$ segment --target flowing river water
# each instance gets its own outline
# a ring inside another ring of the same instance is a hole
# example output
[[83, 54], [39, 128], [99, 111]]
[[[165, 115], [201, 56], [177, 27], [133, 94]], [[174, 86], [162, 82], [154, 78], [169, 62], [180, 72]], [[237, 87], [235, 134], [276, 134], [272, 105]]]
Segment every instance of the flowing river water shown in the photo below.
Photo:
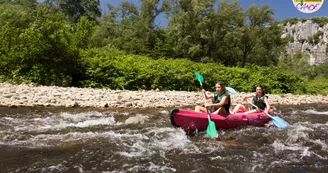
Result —
[[107, 173], [129, 172], [198, 173], [210, 172], [231, 173], [313, 173], [328, 172], [328, 105], [308, 105], [301, 107], [275, 107], [284, 115], [283, 119], [289, 122], [290, 126], [285, 129], [276, 128], [272, 122], [263, 127], [244, 127], [233, 129], [219, 129], [221, 141], [206, 137], [205, 132], [199, 132], [188, 136], [183, 130], [174, 128], [169, 121], [168, 113], [171, 109], [148, 109], [144, 110], [77, 108], [29, 108], [25, 107], [15, 108], [0, 107], [0, 172], [12, 173], [21, 172], [39, 172], [96, 173], [100, 172]]

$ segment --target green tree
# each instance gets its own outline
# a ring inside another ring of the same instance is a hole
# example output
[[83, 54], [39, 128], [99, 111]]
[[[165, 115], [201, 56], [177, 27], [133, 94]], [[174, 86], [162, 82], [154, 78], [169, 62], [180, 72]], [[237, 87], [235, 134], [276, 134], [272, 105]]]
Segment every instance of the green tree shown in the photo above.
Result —
[[38, 4], [37, 0], [0, 0], [0, 4], [8, 4], [17, 5], [21, 5], [35, 10]]
[[167, 35], [163, 29], [155, 25], [155, 18], [160, 14], [166, 12], [169, 7], [168, 5], [168, 1], [164, 1], [160, 4], [161, 1], [157, 0], [145, 0], [141, 2], [141, 6], [139, 10], [137, 6], [130, 2], [125, 1], [121, 2], [116, 8], [112, 4], [107, 4], [109, 11], [103, 15], [103, 19], [99, 27], [97, 27], [93, 40], [93, 45], [97, 47], [107, 46], [120, 49], [132, 54], [141, 54], [155, 57], [167, 55], [166, 51], [162, 51], [162, 46], [166, 46], [163, 50], [167, 50], [169, 46], [167, 42], [168, 39]]
[[270, 9], [268, 5], [263, 5], [258, 8], [257, 5], [253, 4], [245, 11], [245, 15], [246, 19], [242, 25], [234, 29], [228, 33], [225, 42], [231, 41], [236, 48], [236, 52], [241, 58], [241, 67], [243, 67], [248, 63], [252, 63], [260, 65], [267, 65], [277, 64], [279, 55], [283, 49], [287, 42], [283, 41], [281, 37], [282, 29], [278, 24], [273, 18], [274, 11]]
[[254, 50], [259, 44], [261, 36], [264, 32], [265, 23], [266, 24], [267, 24], [273, 21], [273, 15], [274, 13], [272, 9], [270, 9], [268, 5], [262, 5], [259, 9], [256, 4], [252, 4], [245, 12], [245, 14], [247, 17], [248, 24], [242, 27], [241, 32], [240, 31], [241, 35], [240, 44], [237, 46], [241, 49], [242, 53], [242, 67], [244, 67], [250, 54], [254, 52]]
[[256, 49], [254, 54], [252, 54], [252, 59], [250, 59], [250, 62], [256, 64], [264, 66], [277, 65], [279, 62], [279, 58], [286, 48], [286, 46], [290, 38], [281, 38], [283, 27], [276, 21], [273, 22], [272, 22], [268, 25], [269, 26], [264, 28], [262, 33], [262, 37], [260, 37], [260, 47]]
[[16, 5], [5, 3], [0, 5], [0, 74], [7, 76], [12, 76], [16, 69], [15, 65], [20, 62], [19, 57], [20, 59], [23, 55], [19, 48], [21, 40], [20, 36], [24, 31], [25, 29], [29, 28], [30, 23], [33, 21], [33, 13], [30, 8], [22, 5]]
[[287, 72], [305, 77], [309, 77], [313, 76], [315, 67], [309, 64], [309, 58], [310, 58], [308, 53], [303, 53], [305, 52], [297, 51], [293, 56], [289, 55], [285, 55], [279, 63], [279, 66]]
[[173, 53], [174, 51], [173, 57], [187, 57], [195, 61], [199, 61], [206, 53], [203, 48], [204, 43], [208, 39], [206, 35], [202, 34], [202, 29], [205, 29], [208, 24], [212, 19], [209, 18], [210, 14], [213, 14], [213, 8], [215, 1], [213, 0], [206, 1], [198, 0], [193, 1], [185, 0], [178, 1], [173, 1], [171, 4], [171, 11], [172, 15], [168, 23], [167, 31], [172, 39]]
[[101, 16], [100, 1], [98, 0], [45, 0], [45, 4], [46, 4], [51, 7], [58, 8], [65, 14], [74, 22], [78, 22], [81, 17], [83, 16], [87, 16], [89, 20], [94, 21], [95, 21]]
[[[16, 14], [11, 16], [4, 21], [6, 24], [1, 27], [0, 37], [1, 37], [0, 45], [2, 73], [4, 75], [9, 79], [14, 79], [23, 78], [25, 80], [44, 85], [56, 85], [69, 86], [73, 85], [82, 72], [80, 71], [79, 64], [80, 62], [77, 44], [74, 40], [74, 32], [72, 32], [73, 26], [67, 21], [62, 13], [50, 13], [47, 7], [41, 5], [35, 13], [27, 13], [22, 6], [11, 5], [6, 7], [9, 11], [3, 10], [5, 12], [0, 14], [0, 18], [7, 15], [9, 13]], [[17, 22], [23, 23], [25, 25], [17, 25]], [[22, 8], [19, 10], [15, 10], [15, 8]], [[29, 19], [28, 22], [24, 20]]]
[[97, 26], [96, 27], [94, 34], [92, 37], [92, 46], [95, 47], [103, 47], [107, 45], [110, 45], [113, 39], [118, 37], [119, 28], [117, 19], [118, 17], [118, 12], [116, 8], [112, 5], [111, 4], [107, 4], [107, 6], [109, 10], [110, 11], [104, 14], [103, 13], [102, 19], [99, 25]]
[[235, 0], [230, 3], [226, 0], [222, 0], [218, 5], [218, 10], [215, 22], [208, 24], [211, 26], [216, 26], [214, 31], [215, 35], [213, 42], [215, 43], [211, 50], [213, 52], [211, 56], [218, 62], [222, 62], [223, 64], [231, 66], [237, 64], [240, 60], [239, 55], [239, 51], [236, 46], [235, 40], [239, 38], [233, 38], [236, 36], [233, 31], [238, 28], [244, 25], [245, 21], [245, 16], [242, 7], [239, 5], [237, 0]]
[[[160, 5], [160, 0], [141, 0], [141, 3], [140, 14], [136, 30], [138, 36], [143, 36], [140, 39], [143, 45], [144, 50], [140, 53], [153, 57], [159, 55], [155, 53], [153, 53], [156, 45], [158, 45], [157, 42], [160, 41], [159, 37], [164, 38], [161, 34], [160, 28], [155, 25], [155, 19], [162, 13], [167, 12], [170, 8], [169, 1], [167, 0], [163, 0], [161, 4]], [[164, 40], [160, 40], [165, 43], [165, 38]], [[157, 47], [158, 50], [161, 47]]]
[[313, 77], [321, 75], [322, 76], [326, 78], [327, 80], [328, 78], [328, 64], [326, 63], [324, 64], [320, 64], [314, 67], [314, 75], [310, 77], [314, 78]]
[[83, 49], [87, 48], [91, 46], [91, 40], [95, 29], [95, 25], [91, 22], [90, 22], [86, 16], [82, 16], [79, 21], [79, 22], [75, 24], [73, 28], [74, 38], [75, 43], [78, 48], [82, 48]]
[[156, 27], [154, 23], [157, 16], [164, 12], [165, 12], [169, 11], [170, 7], [170, 5], [169, 0], [163, 0], [161, 6], [160, 4], [160, 0], [141, 0], [140, 17], [142, 22], [149, 28], [153, 28], [154, 29]]
[[123, 2], [115, 9], [116, 13], [116, 16], [112, 16], [112, 19], [118, 19], [113, 22], [111, 22], [113, 27], [112, 30], [115, 34], [116, 35], [111, 36], [111, 42], [109, 43], [122, 50], [124, 50], [129, 53], [135, 54], [139, 54], [146, 51], [145, 50], [144, 43], [142, 37], [144, 37], [145, 36], [141, 34], [140, 35], [138, 31], [144, 26], [140, 26], [140, 13], [138, 9], [135, 5], [135, 4], [128, 2]]

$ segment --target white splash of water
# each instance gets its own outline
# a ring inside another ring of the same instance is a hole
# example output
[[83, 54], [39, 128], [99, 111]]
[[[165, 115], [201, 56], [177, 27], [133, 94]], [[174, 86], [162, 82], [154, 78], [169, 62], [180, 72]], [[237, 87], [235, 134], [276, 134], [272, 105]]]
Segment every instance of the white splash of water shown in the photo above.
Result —
[[[49, 165], [48, 170], [52, 171], [56, 171], [54, 170], [59, 171], [63, 171], [64, 169], [63, 170], [64, 166], [65, 165], [59, 164], [57, 165], [50, 166]], [[45, 169], [44, 171], [46, 171]]]
[[27, 147], [34, 148], [43, 147], [58, 146], [62, 145], [66, 143], [70, 144], [71, 143], [84, 143], [84, 141], [101, 138], [107, 138], [110, 140], [115, 140], [122, 141], [122, 143], [127, 142], [127, 140], [136, 141], [148, 140], [148, 137], [142, 134], [130, 134], [129, 132], [125, 133], [120, 133], [113, 131], [108, 131], [104, 132], [71, 132], [64, 134], [39, 134], [34, 136], [30, 135], [27, 139], [23, 140], [13, 140], [5, 142], [2, 144], [11, 145], [23, 145]]
[[58, 116], [63, 117], [61, 118], [69, 120], [74, 121], [79, 121], [83, 120], [87, 118], [94, 117], [100, 117], [104, 116], [104, 114], [100, 112], [95, 111], [91, 111], [89, 112], [73, 113], [63, 112]]
[[113, 115], [108, 115], [98, 112], [88, 112], [86, 113], [79, 113], [75, 114], [67, 113], [62, 113], [58, 116], [47, 117], [43, 118], [34, 118], [26, 120], [27, 119], [18, 119], [12, 118], [10, 125], [12, 125], [16, 132], [44, 132], [54, 130], [61, 130], [70, 127], [75, 127], [84, 128], [92, 126], [103, 125], [118, 125], [123, 124], [115, 121]]
[[124, 130], [124, 132], [120, 132], [110, 131], [100, 133], [104, 135], [101, 137], [110, 137], [111, 139], [123, 141], [126, 140], [133, 140], [131, 141], [138, 140], [146, 140], [150, 139], [146, 136], [142, 134], [138, 131], [134, 130], [132, 130], [126, 129], [128, 130]]
[[323, 124], [322, 123], [318, 123], [312, 124], [314, 128], [319, 128], [323, 130], [328, 130], [328, 122], [327, 122]]
[[149, 162], [150, 166], [146, 169], [152, 172], [176, 172], [176, 169], [175, 168], [171, 168], [164, 165], [165, 166], [156, 165], [152, 162]]
[[300, 111], [307, 114], [324, 115], [328, 115], [328, 111], [322, 112], [318, 111], [314, 109], [308, 109], [310, 110]]
[[313, 132], [314, 130], [312, 128], [306, 127], [309, 126], [309, 122], [304, 122], [302, 123], [297, 123], [293, 124], [293, 128], [290, 128], [287, 133], [288, 137], [288, 142], [291, 143], [297, 142], [297, 141], [301, 139], [303, 140], [307, 140], [309, 137], [309, 132]]
[[154, 128], [149, 130], [146, 134], [147, 135], [152, 135], [152, 140], [151, 147], [155, 149], [161, 149], [166, 151], [169, 150], [175, 149], [190, 150], [190, 149], [197, 152], [201, 152], [200, 151], [195, 145], [191, 144], [191, 142], [183, 130], [179, 128], [178, 129], [170, 128]]
[[169, 112], [167, 110], [163, 110], [159, 112], [162, 114], [163, 114], [167, 115]]
[[142, 165], [137, 165], [127, 169], [130, 172], [138, 172], [140, 170], [146, 170], [150, 172], [176, 172], [176, 169], [174, 168], [169, 167], [165, 165], [161, 166], [162, 165], [156, 165], [152, 162], [147, 163]]
[[133, 117], [128, 117], [130, 118], [126, 119], [125, 124], [144, 124], [146, 120], [147, 121], [149, 118], [149, 116], [145, 116], [141, 114], [137, 114], [137, 115]]
[[308, 147], [304, 149], [302, 155], [301, 153], [301, 157], [307, 156], [311, 156], [311, 153], [313, 152], [309, 152], [309, 147]]
[[315, 139], [317, 140], [310, 140], [314, 143], [320, 145], [322, 149], [320, 149], [326, 151], [328, 147], [327, 148], [327, 144], [323, 141], [319, 139]]
[[[321, 151], [326, 152], [327, 150], [327, 144], [323, 141], [319, 139], [313, 139], [313, 137], [311, 137], [311, 134], [316, 133], [317, 129], [320, 129], [320, 131], [324, 130], [328, 128], [327, 123], [326, 124], [322, 124], [318, 123], [313, 124], [310, 122], [297, 122], [299, 123], [294, 123], [288, 130], [287, 135], [287, 139], [283, 141], [277, 140], [271, 145], [276, 153], [282, 153], [287, 151], [288, 153], [287, 156], [289, 162], [298, 162], [304, 158], [302, 157], [309, 157], [316, 156], [321, 159], [327, 159], [327, 157], [326, 156], [322, 156], [321, 152], [317, 152], [318, 150], [319, 149], [314, 149], [311, 147], [309, 147], [309, 143], [312, 146], [320, 146]], [[304, 145], [305, 142], [308, 145]], [[286, 163], [280, 163], [283, 164], [288, 164]], [[288, 151], [292, 151], [293, 152], [289, 152]]]
[[222, 157], [218, 155], [219, 156], [214, 157], [210, 157], [211, 160], [222, 160], [223, 158]]
[[295, 110], [294, 110], [289, 114], [294, 115], [299, 114], [299, 111]]
[[123, 156], [131, 158], [132, 157], [144, 157], [153, 155], [158, 153], [158, 151], [163, 151], [160, 156], [165, 159], [165, 151], [176, 149], [182, 150], [184, 152], [190, 152], [195, 153], [195, 151], [199, 152], [199, 149], [194, 145], [191, 142], [185, 134], [185, 133], [182, 129], [166, 128], [152, 128], [146, 130], [150, 130], [143, 135], [148, 136], [148, 140], [132, 140], [135, 141], [132, 145], [125, 142], [124, 144], [125, 150], [117, 153]]
[[128, 146], [125, 142], [125, 146], [127, 146], [129, 151], [119, 152], [117, 153], [123, 156], [130, 157], [130, 158], [135, 157], [147, 156], [155, 154], [155, 151], [153, 151], [149, 150], [145, 142], [141, 141], [138, 141], [133, 144], [134, 145]]
[[302, 154], [308, 150], [310, 148], [308, 147], [300, 146], [296, 144], [288, 144], [275, 140], [273, 144], [271, 144], [271, 145], [274, 149], [276, 153], [288, 150], [291, 151], [300, 151], [301, 155]]
[[73, 123], [66, 124], [63, 126], [62, 126], [56, 127], [60, 129], [60, 128], [73, 127], [87, 127], [99, 125], [111, 125], [115, 124], [115, 121], [113, 117], [109, 117], [111, 118], [103, 118], [91, 120], [87, 120], [83, 122]]

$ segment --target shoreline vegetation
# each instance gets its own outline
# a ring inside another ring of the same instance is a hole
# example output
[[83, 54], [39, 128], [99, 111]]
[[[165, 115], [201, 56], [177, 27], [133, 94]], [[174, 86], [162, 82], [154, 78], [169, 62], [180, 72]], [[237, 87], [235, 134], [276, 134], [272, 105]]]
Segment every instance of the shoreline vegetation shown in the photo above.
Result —
[[[223, 81], [227, 85], [234, 87], [239, 92], [250, 92], [259, 84], [263, 85], [267, 92], [273, 94], [287, 93], [300, 94], [315, 94], [328, 95], [328, 63], [313, 66], [309, 64], [312, 51], [305, 45], [321, 45], [318, 51], [322, 53], [328, 52], [328, 47], [322, 47], [326, 42], [323, 38], [328, 33], [320, 30], [307, 34], [300, 29], [291, 29], [292, 27], [307, 28], [307, 25], [298, 26], [307, 19], [315, 28], [328, 26], [328, 18], [323, 17], [303, 19], [292, 18], [285, 21], [277, 21], [274, 16], [274, 11], [266, 3], [258, 7], [255, 3], [244, 10], [237, 0], [223, 0], [218, 3], [211, 1], [201, 1], [197, 3], [191, 3], [187, 0], [172, 3], [168, 0], [158, 1], [140, 1], [140, 6], [124, 1], [117, 6], [107, 3], [109, 11], [102, 14], [99, 1], [70, 1], [48, 0], [44, 2], [7, 0], [0, 2], [0, 31], [0, 82], [19, 83], [34, 83], [41, 87], [31, 88], [25, 85], [13, 86], [12, 92], [5, 89], [0, 105], [34, 106], [39, 105], [47, 106], [106, 107], [159, 107], [193, 105], [202, 103], [199, 84], [195, 78], [195, 71], [200, 73], [205, 77], [203, 87], [210, 91], [217, 81]], [[312, 102], [308, 98], [321, 102], [324, 98], [296, 96], [288, 100], [290, 95], [272, 96], [272, 103], [297, 104]], [[160, 27], [155, 21], [155, 17], [162, 14], [169, 16], [167, 27]], [[288, 53], [289, 43], [296, 43], [302, 47], [292, 47], [292, 53]], [[81, 89], [73, 88], [45, 87], [40, 86], [81, 87]], [[85, 88], [110, 88], [115, 90], [98, 90]], [[234, 104], [240, 102], [235, 95]], [[149, 91], [158, 88], [160, 92]], [[282, 25], [289, 22], [287, 28]]]
[[[0, 83], [0, 106], [7, 107], [31, 107], [35, 106], [54, 107], [83, 107], [106, 108], [133, 108], [137, 109], [144, 108], [158, 108], [179, 107], [183, 107], [199, 105], [203, 103], [202, 95], [200, 91], [173, 91], [147, 90], [136, 91], [124, 90], [99, 89], [87, 88], [66, 87], [50, 86], [36, 86], [32, 84], [19, 84], [21, 85], [6, 83]], [[328, 103], [328, 96], [318, 95], [305, 95], [283, 94], [268, 94], [270, 103], [272, 106], [279, 105], [290, 105], [313, 104], [323, 104]], [[238, 103], [245, 103], [236, 95], [232, 95], [232, 105], [236, 105]], [[250, 93], [240, 93], [242, 96]]]

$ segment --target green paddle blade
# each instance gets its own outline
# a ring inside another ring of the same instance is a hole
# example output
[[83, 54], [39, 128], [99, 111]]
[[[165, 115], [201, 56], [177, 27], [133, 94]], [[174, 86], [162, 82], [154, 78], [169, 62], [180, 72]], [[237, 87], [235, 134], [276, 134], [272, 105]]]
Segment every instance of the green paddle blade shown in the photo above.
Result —
[[200, 83], [202, 86], [202, 83], [204, 80], [203, 76], [198, 72], [195, 72], [196, 77], [197, 79]]
[[215, 125], [215, 123], [213, 121], [209, 120], [209, 123], [206, 131], [208, 136], [211, 137], [217, 137], [218, 135]]
[[[207, 136], [212, 137], [219, 137], [216, 129], [215, 123], [211, 120], [208, 109], [207, 110], [208, 118], [208, 122], [207, 131], [206, 129]], [[204, 82], [204, 78], [203, 77], [199, 72], [195, 72], [196, 77], [200, 84], [203, 89], [202, 84]], [[204, 100], [205, 104], [206, 104], [205, 94], [204, 96]]]

